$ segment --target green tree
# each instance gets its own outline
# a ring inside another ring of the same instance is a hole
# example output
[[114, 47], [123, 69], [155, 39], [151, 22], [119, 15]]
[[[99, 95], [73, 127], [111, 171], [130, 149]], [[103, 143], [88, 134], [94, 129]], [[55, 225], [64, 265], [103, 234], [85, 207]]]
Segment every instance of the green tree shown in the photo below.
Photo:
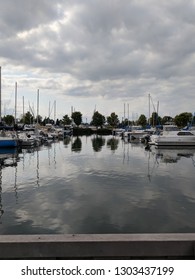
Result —
[[97, 127], [99, 126], [102, 127], [105, 122], [105, 117], [97, 111], [95, 112], [94, 113], [92, 117], [92, 121], [91, 124]]
[[123, 119], [121, 124], [123, 128], [124, 127], [129, 126], [133, 124], [133, 122], [129, 120], [128, 120], [126, 117], [124, 121]]
[[24, 116], [23, 119], [24, 124], [32, 124], [34, 120], [34, 118], [32, 114], [28, 111]]
[[6, 115], [5, 117], [4, 115], [3, 121], [8, 125], [13, 125], [15, 121], [15, 118], [11, 115]]
[[107, 121], [110, 126], [113, 127], [117, 127], [119, 123], [118, 115], [114, 114], [116, 113], [115, 112], [111, 113], [111, 115], [107, 117]]
[[71, 120], [67, 114], [63, 116], [62, 123], [65, 125], [70, 125], [71, 124]]
[[143, 126], [141, 127], [145, 127], [147, 123], [147, 119], [145, 115], [141, 114], [137, 122], [137, 124]]
[[167, 123], [172, 123], [173, 122], [173, 118], [170, 116], [164, 116], [162, 119], [162, 125], [163, 125]]
[[192, 118], [193, 118], [192, 113], [186, 112], [184, 112], [180, 114], [175, 116], [174, 120], [175, 124], [179, 127], [184, 127], [188, 125], [190, 122], [191, 124]]
[[158, 116], [157, 112], [153, 112], [151, 117], [150, 120], [150, 124], [154, 127], [157, 125], [161, 124], [161, 120], [162, 120], [160, 116]]
[[82, 116], [81, 112], [76, 111], [72, 113], [71, 117], [76, 125], [79, 126], [81, 124], [82, 120]]
[[59, 126], [60, 125], [60, 121], [57, 117], [56, 124], [56, 126]]
[[[39, 124], [42, 123], [42, 116], [38, 115], [38, 122]], [[35, 121], [37, 124], [37, 118], [36, 116]]]

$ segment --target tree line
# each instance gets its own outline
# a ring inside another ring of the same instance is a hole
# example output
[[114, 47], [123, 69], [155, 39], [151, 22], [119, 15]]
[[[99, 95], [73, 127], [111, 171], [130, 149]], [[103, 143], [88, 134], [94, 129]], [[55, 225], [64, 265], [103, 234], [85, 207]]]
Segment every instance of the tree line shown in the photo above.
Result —
[[[154, 127], [158, 125], [163, 125], [167, 123], [173, 123], [180, 127], [184, 127], [190, 124], [194, 124], [195, 119], [195, 115], [188, 112], [184, 112], [174, 117], [168, 116], [161, 117], [154, 111], [149, 119], [142, 113], [137, 120], [133, 121], [126, 118], [120, 121], [118, 116], [114, 111], [108, 116], [106, 117], [97, 111], [95, 111], [92, 117], [92, 121], [87, 125], [92, 125], [96, 127], [103, 127], [105, 124], [113, 128], [120, 127], [124, 127], [134, 125], [139, 125], [146, 128], [149, 124]], [[43, 119], [40, 115], [36, 118], [28, 111], [20, 118], [19, 122], [25, 124], [31, 124], [38, 123], [41, 125], [45, 125], [49, 123], [60, 126], [61, 125], [69, 125], [74, 124], [79, 127], [83, 122], [82, 117], [82, 113], [78, 111], [73, 112], [70, 117], [68, 114], [64, 115], [62, 119], [58, 119], [55, 121], [52, 119], [46, 117]], [[16, 124], [14, 116], [10, 115], [7, 115], [2, 118], [2, 120], [5, 124], [10, 126]]]

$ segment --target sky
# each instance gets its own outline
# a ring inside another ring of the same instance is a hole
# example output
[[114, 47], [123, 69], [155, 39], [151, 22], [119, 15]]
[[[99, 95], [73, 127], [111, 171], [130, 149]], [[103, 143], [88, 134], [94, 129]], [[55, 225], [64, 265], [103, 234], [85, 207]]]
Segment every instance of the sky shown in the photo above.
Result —
[[[30, 110], [36, 117], [37, 111], [42, 117], [61, 118], [66, 114], [70, 116], [72, 110], [82, 112], [83, 122], [90, 121], [95, 110], [105, 116], [109, 116], [113, 111], [117, 114], [120, 120], [125, 117], [135, 121], [141, 114], [149, 115], [149, 95], [151, 111], [158, 111], [160, 116], [174, 116], [183, 112], [195, 112], [195, 1], [171, 0], [158, 1], [154, 0], [61, 0], [0, 0], [0, 63], [2, 77], [1, 81], [2, 115], [15, 114], [15, 103], [17, 117]], [[15, 92], [17, 82], [17, 99]]]

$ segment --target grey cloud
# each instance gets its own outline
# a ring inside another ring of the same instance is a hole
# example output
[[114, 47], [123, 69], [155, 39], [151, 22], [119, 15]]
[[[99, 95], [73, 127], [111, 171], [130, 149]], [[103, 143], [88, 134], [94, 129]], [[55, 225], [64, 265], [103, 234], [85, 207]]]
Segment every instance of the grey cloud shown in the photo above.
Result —
[[[113, 1], [94, 0], [78, 1], [80, 0], [66, 1], [61, 0], [55, 1], [49, 0], [39, 1], [17, 1], [17, 6], [13, 0], [9, 0], [0, 4], [0, 22], [1, 26], [0, 53], [3, 63], [8, 63], [15, 65], [21, 64], [26, 69], [38, 70], [61, 75], [67, 74], [82, 84], [80, 89], [77, 85], [68, 88], [69, 92], [65, 91], [67, 95], [82, 96], [102, 95], [107, 98], [121, 96], [128, 97], [130, 91], [133, 96], [144, 94], [149, 89], [158, 96], [164, 91], [175, 97], [177, 87], [177, 94], [182, 96], [184, 91], [191, 95], [193, 86], [191, 86], [192, 80], [188, 83], [190, 77], [194, 76], [195, 66], [194, 56], [195, 44], [195, 6], [193, 0], [186, 3], [182, 1], [165, 1], [158, 3], [154, 0], [140, 1], [117, 0]], [[82, 81], [89, 81], [90, 85], [85, 88]], [[175, 78], [179, 81], [177, 86], [172, 82]], [[17, 36], [25, 31], [27, 36]]]

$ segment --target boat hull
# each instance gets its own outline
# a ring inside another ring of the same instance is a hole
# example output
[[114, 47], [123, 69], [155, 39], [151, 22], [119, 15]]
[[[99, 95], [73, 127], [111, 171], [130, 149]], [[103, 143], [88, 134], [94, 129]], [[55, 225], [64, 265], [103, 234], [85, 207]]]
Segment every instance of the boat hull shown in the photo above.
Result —
[[159, 147], [160, 146], [195, 146], [195, 136], [186, 136], [182, 137], [160, 137], [155, 141], [155, 145]]
[[11, 147], [17, 147], [17, 140], [13, 139], [0, 139], [0, 148]]

